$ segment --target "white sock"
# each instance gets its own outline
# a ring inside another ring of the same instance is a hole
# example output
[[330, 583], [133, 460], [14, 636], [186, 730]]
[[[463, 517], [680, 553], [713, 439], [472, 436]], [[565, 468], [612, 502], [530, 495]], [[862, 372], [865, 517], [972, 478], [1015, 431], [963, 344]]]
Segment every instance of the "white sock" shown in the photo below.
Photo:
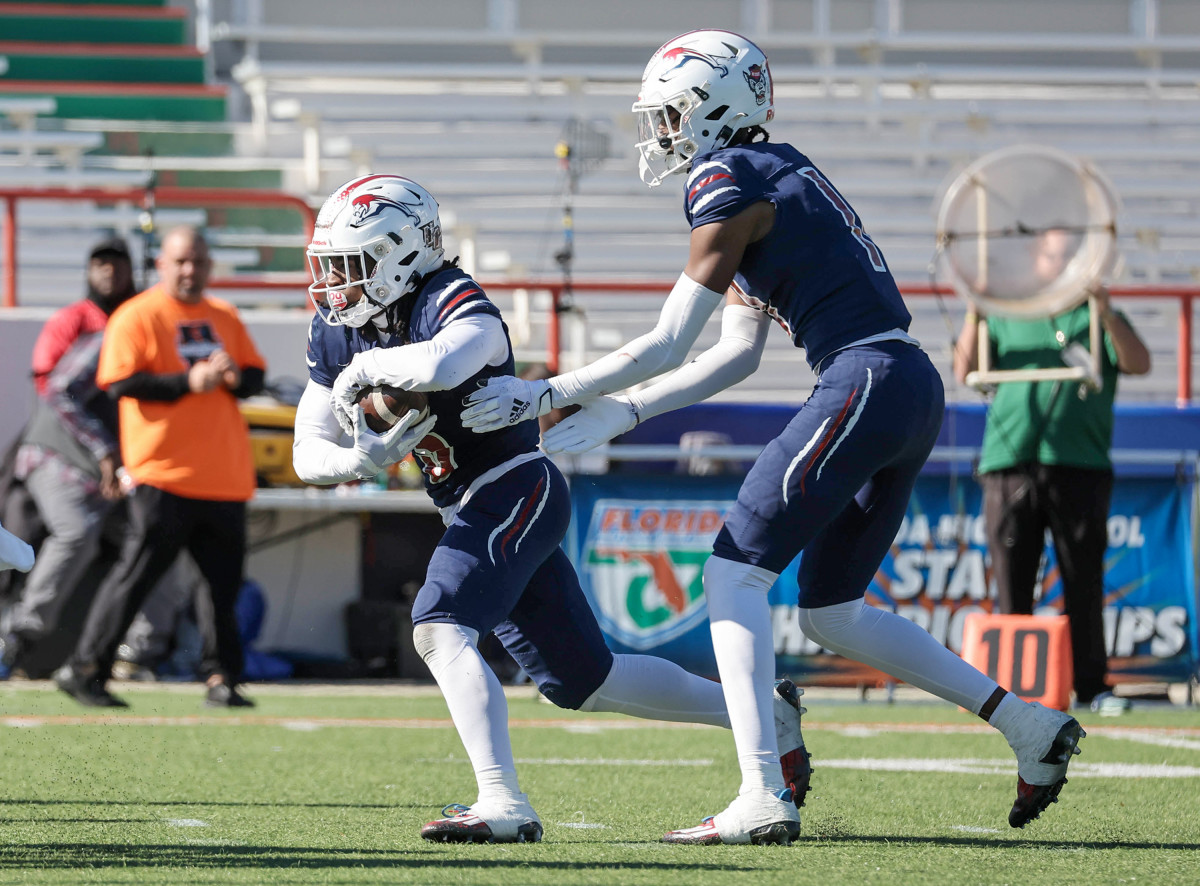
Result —
[[614, 712], [649, 719], [700, 723], [728, 728], [730, 724], [720, 684], [692, 674], [672, 662], [651, 655], [625, 655], [617, 654], [608, 675], [602, 684], [580, 707], [581, 711]]
[[774, 719], [772, 695], [775, 676], [775, 659], [772, 628], [767, 593], [778, 576], [766, 570], [713, 556], [706, 562], [704, 583], [715, 655], [742, 776], [741, 794], [765, 790], [773, 793], [783, 789]]
[[999, 685], [937, 641], [925, 629], [894, 613], [871, 606], [859, 600], [813, 609], [799, 609], [800, 626], [807, 637], [832, 651], [876, 668], [896, 678], [977, 713]]
[[1000, 701], [988, 722], [1002, 733], [1007, 736], [1009, 731], [1030, 705], [1010, 691]]
[[479, 789], [478, 801], [515, 799], [520, 793], [508, 730], [506, 700], [500, 682], [477, 650], [478, 634], [473, 629], [446, 623], [429, 623], [416, 626], [414, 642], [440, 688], [476, 776]]

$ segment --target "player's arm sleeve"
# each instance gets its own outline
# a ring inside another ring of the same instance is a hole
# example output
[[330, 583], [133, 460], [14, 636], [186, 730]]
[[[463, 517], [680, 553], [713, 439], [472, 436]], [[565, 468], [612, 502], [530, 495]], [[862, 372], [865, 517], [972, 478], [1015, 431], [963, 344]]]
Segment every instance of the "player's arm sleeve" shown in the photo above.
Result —
[[487, 366], [501, 363], [508, 358], [509, 344], [501, 320], [495, 314], [479, 312], [460, 317], [445, 325], [428, 341], [391, 348], [376, 348], [358, 355], [355, 359], [361, 361], [364, 372], [378, 384], [387, 384], [407, 390], [424, 391], [450, 390], [464, 383]]
[[592, 397], [623, 390], [657, 375], [681, 366], [704, 325], [725, 296], [699, 284], [682, 273], [666, 300], [655, 328], [617, 350], [580, 369], [549, 379], [553, 406], [559, 407], [583, 401]]
[[771, 319], [763, 312], [745, 305], [729, 304], [724, 310], [722, 317], [722, 333], [718, 342], [691, 362], [660, 382], [629, 396], [630, 402], [640, 421], [650, 417], [698, 402], [741, 381], [753, 373], [759, 365]]
[[330, 407], [331, 389], [309, 379], [297, 408], [293, 449], [293, 466], [300, 479], [309, 484], [326, 485], [360, 479], [356, 471], [360, 463], [354, 449], [341, 445], [345, 437]]

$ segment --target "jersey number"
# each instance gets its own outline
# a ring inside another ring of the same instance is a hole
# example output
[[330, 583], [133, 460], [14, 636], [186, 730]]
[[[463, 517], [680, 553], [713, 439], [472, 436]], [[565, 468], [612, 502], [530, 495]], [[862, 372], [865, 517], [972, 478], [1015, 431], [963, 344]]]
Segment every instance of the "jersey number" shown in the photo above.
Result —
[[880, 249], [864, 231], [860, 220], [846, 201], [827, 179], [815, 168], [807, 167], [800, 170], [798, 174], [812, 182], [822, 194], [841, 215], [852, 235], [865, 249], [872, 266], [876, 271], [887, 272], [887, 267]]
[[431, 484], [444, 483], [458, 466], [454, 456], [453, 449], [444, 438], [437, 434], [431, 433], [424, 437], [414, 449], [413, 454], [420, 464], [422, 471], [429, 476]]

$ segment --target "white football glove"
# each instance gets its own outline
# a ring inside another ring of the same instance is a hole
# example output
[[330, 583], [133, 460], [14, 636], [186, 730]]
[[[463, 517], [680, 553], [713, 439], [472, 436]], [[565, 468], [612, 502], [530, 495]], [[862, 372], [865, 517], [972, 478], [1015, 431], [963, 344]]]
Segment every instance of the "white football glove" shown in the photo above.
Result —
[[548, 453], [566, 452], [571, 453], [585, 452], [633, 428], [638, 422], [638, 417], [632, 405], [626, 398], [613, 396], [602, 396], [588, 402], [583, 408], [545, 432], [542, 439], [542, 449]]
[[0, 571], [15, 569], [22, 572], [29, 572], [34, 564], [35, 560], [35, 553], [33, 548], [17, 536], [0, 526]]
[[352, 412], [354, 449], [358, 456], [358, 463], [354, 470], [360, 479], [371, 479], [385, 467], [399, 461], [409, 454], [415, 447], [432, 429], [436, 422], [436, 417], [431, 414], [424, 419], [418, 421], [420, 413], [415, 409], [410, 410], [392, 428], [380, 435], [367, 428], [364, 413], [360, 406], [355, 405]]
[[344, 432], [349, 435], [354, 435], [354, 412], [359, 409], [355, 401], [358, 394], [362, 389], [385, 383], [387, 379], [377, 379], [372, 372], [368, 371], [366, 356], [369, 352], [362, 352], [355, 355], [334, 381], [331, 396], [331, 408]]
[[463, 425], [477, 433], [487, 433], [547, 414], [553, 407], [549, 383], [544, 380], [525, 380], [509, 376], [489, 378], [484, 386], [470, 393], [464, 400], [465, 407], [460, 416]]

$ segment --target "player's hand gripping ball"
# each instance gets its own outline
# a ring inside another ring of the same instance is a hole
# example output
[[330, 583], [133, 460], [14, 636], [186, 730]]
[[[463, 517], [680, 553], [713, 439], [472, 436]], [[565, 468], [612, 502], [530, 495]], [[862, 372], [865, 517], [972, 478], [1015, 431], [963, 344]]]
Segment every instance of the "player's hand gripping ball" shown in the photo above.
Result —
[[359, 391], [356, 401], [363, 409], [368, 429], [378, 434], [382, 434], [391, 428], [411, 410], [416, 409], [419, 413], [417, 421], [423, 420], [428, 414], [428, 402], [425, 394], [418, 391], [410, 391], [387, 385], [363, 388]]

